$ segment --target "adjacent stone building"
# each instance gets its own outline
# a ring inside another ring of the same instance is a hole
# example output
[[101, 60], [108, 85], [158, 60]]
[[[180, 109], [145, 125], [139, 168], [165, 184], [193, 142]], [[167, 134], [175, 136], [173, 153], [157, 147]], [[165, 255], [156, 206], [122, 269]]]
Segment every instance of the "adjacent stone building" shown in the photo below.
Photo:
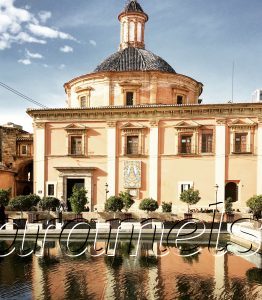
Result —
[[48, 109], [29, 109], [28, 113], [34, 120], [34, 192], [41, 196], [56, 196], [66, 204], [74, 185], [84, 186], [87, 190], [91, 209], [103, 210], [105, 201], [108, 196], [117, 195], [120, 191], [127, 190], [133, 195], [136, 201], [133, 209], [137, 209], [141, 199], [148, 197], [156, 199], [159, 203], [172, 202], [174, 211], [184, 211], [188, 208], [179, 199], [180, 193], [191, 187], [200, 191], [201, 200], [194, 208], [201, 209], [216, 201], [223, 201], [228, 197], [233, 197], [235, 209], [246, 210], [246, 199], [256, 194], [262, 194], [262, 103], [210, 104], [201, 104], [202, 83], [188, 76], [177, 73], [165, 60], [145, 49], [145, 25], [148, 20], [148, 16], [137, 1], [129, 1], [124, 10], [119, 16], [121, 37], [119, 50], [98, 65], [94, 72], [80, 76], [71, 80], [64, 85], [67, 96], [67, 104], [65, 108]]
[[7, 124], [0, 126], [0, 188], [6, 189], [11, 188], [12, 190], [12, 196], [23, 194], [29, 194], [33, 192], [33, 188], [32, 184], [33, 180], [33, 135], [23, 130], [22, 126], [11, 123], [7, 123]]

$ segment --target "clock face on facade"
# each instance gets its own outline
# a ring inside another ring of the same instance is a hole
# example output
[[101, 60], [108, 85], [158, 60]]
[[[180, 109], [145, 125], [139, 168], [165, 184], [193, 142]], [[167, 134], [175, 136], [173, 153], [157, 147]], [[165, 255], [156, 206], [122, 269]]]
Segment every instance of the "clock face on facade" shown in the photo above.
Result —
[[141, 161], [125, 161], [124, 164], [124, 187], [128, 189], [136, 189], [141, 188]]

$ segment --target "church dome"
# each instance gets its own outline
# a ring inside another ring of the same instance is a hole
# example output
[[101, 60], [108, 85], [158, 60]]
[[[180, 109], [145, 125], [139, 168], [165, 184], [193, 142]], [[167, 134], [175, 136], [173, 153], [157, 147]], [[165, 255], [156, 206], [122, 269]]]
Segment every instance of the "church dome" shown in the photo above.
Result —
[[113, 54], [103, 61], [95, 70], [95, 72], [118, 71], [158, 71], [172, 73], [176, 73], [174, 69], [164, 60], [160, 57], [147, 50], [139, 48], [128, 47]]

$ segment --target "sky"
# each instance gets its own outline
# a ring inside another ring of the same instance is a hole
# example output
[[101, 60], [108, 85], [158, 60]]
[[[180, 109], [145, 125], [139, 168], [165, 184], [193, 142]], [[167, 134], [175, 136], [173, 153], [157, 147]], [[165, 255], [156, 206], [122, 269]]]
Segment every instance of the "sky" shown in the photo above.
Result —
[[[29, 0], [0, 0], [0, 81], [48, 107], [65, 107], [66, 95], [62, 84], [77, 76], [92, 72], [101, 61], [118, 50], [120, 35], [120, 28], [117, 16], [123, 10], [126, 0]], [[225, 103], [232, 99], [232, 66], [235, 62], [234, 85], [234, 102], [250, 102], [253, 91], [262, 87], [262, 0], [140, 0], [138, 1], [149, 16], [149, 20], [146, 25], [145, 40], [146, 48], [165, 59], [177, 72], [194, 78], [204, 84], [203, 103]], [[0, 124], [11, 122], [23, 125], [25, 130], [32, 131], [32, 121], [26, 113], [27, 108], [37, 108], [34, 104], [30, 103], [6, 90], [0, 86]]]

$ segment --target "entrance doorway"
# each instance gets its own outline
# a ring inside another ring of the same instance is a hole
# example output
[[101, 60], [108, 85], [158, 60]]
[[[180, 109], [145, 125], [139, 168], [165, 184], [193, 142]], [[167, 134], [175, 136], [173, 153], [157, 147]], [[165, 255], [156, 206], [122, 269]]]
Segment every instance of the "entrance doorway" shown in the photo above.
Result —
[[68, 211], [72, 211], [71, 205], [69, 201], [68, 200], [71, 196], [73, 191], [73, 187], [76, 186], [79, 188], [83, 188], [85, 185], [85, 181], [84, 179], [80, 179], [76, 178], [77, 179], [67, 179], [67, 205]]
[[234, 182], [228, 182], [225, 187], [225, 199], [229, 198], [228, 197], [232, 198], [232, 202], [234, 202], [238, 201], [238, 185]]

